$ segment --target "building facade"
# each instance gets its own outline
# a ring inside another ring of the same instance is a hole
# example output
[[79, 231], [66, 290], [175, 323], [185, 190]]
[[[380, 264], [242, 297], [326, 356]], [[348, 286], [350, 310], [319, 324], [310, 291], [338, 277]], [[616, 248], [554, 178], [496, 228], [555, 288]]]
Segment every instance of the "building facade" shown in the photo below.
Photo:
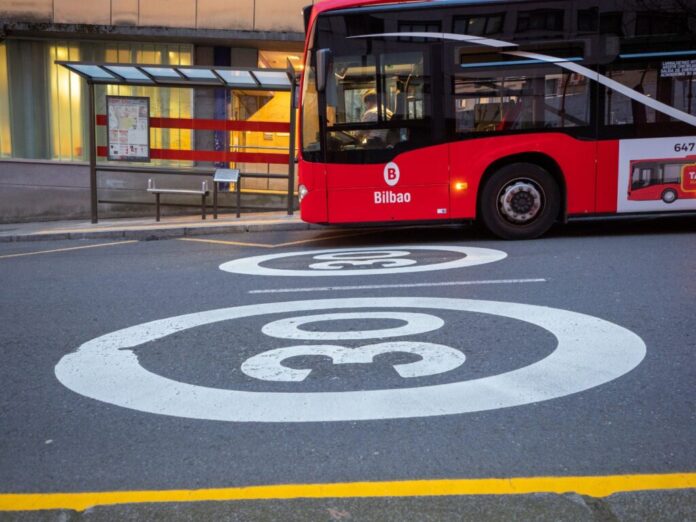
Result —
[[[89, 216], [88, 125], [87, 86], [81, 78], [53, 62], [58, 60], [171, 65], [202, 65], [230, 67], [286, 68], [288, 61], [299, 70], [304, 36], [301, 9], [312, 0], [178, 0], [174, 2], [161, 0], [0, 0], [0, 221], [83, 218]], [[145, 96], [150, 98], [150, 116], [176, 120], [207, 119], [289, 122], [289, 93], [229, 91], [225, 89], [195, 89], [119, 86], [96, 87], [96, 115], [105, 115], [105, 95]], [[152, 128], [151, 147], [172, 152], [169, 159], [153, 159], [147, 166], [186, 167], [216, 166], [212, 163], [177, 158], [176, 151], [230, 151], [287, 153], [290, 133], [237, 131], [224, 132], [175, 128]], [[135, 204], [108, 204], [99, 208], [103, 216], [131, 215], [150, 211], [134, 203], [143, 200], [142, 188], [146, 186], [147, 176], [131, 173], [99, 174], [100, 200], [131, 202]], [[258, 180], [243, 185], [244, 192], [270, 195], [285, 190], [280, 180]], [[287, 165], [277, 163], [232, 165], [253, 172], [279, 174], [287, 173]], [[105, 127], [97, 127], [97, 146], [106, 145]], [[186, 186], [185, 177], [176, 182]]]

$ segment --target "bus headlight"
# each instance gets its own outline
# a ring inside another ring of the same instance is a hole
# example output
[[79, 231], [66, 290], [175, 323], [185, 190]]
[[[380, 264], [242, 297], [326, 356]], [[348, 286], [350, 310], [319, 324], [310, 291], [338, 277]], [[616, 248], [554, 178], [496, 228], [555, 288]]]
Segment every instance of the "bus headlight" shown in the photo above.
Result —
[[298, 188], [298, 201], [301, 203], [303, 199], [307, 194], [308, 193], [308, 189], [302, 183]]

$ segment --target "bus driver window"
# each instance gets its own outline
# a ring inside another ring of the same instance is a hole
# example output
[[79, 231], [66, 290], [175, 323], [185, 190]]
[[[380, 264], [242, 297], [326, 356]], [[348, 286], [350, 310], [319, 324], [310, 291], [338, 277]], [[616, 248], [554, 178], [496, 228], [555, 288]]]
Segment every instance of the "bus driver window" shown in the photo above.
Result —
[[[363, 110], [361, 118], [362, 123], [378, 122], [379, 118], [379, 107], [377, 101], [377, 93], [373, 90], [368, 90], [363, 96]], [[388, 129], [372, 129], [363, 131], [360, 134], [362, 142], [367, 145], [374, 141], [377, 145], [386, 143], [388, 133]], [[383, 107], [383, 119], [389, 121], [393, 115], [392, 111], [388, 107]]]

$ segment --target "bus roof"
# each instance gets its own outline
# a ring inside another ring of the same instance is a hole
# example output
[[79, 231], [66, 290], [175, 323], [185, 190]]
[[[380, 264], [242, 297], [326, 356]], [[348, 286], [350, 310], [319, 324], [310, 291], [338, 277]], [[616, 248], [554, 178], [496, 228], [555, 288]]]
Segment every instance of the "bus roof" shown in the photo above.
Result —
[[360, 7], [384, 4], [394, 4], [418, 2], [431, 2], [434, 0], [407, 0], [403, 1], [395, 0], [397, 1], [383, 0], [323, 0], [314, 5], [317, 14], [325, 11], [356, 7]]
[[453, 4], [472, 4], [491, 3], [497, 0], [323, 0], [314, 5], [313, 13], [313, 17], [324, 12], [344, 9], [375, 6], [393, 6], [401, 4], [430, 4], [434, 5]]

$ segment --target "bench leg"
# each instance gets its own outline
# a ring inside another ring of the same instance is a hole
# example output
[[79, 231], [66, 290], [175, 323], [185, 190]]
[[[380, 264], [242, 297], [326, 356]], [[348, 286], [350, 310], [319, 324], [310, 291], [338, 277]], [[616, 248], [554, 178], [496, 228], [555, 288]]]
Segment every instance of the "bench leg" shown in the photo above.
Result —
[[157, 193], [155, 194], [156, 198], [156, 221], [159, 222], [160, 220], [160, 193]]
[[213, 197], [213, 217], [214, 219], [218, 219], [218, 183], [214, 181], [213, 184], [214, 188]]
[[202, 195], [202, 205], [201, 209], [202, 215], [202, 220], [206, 220], [206, 195]]

